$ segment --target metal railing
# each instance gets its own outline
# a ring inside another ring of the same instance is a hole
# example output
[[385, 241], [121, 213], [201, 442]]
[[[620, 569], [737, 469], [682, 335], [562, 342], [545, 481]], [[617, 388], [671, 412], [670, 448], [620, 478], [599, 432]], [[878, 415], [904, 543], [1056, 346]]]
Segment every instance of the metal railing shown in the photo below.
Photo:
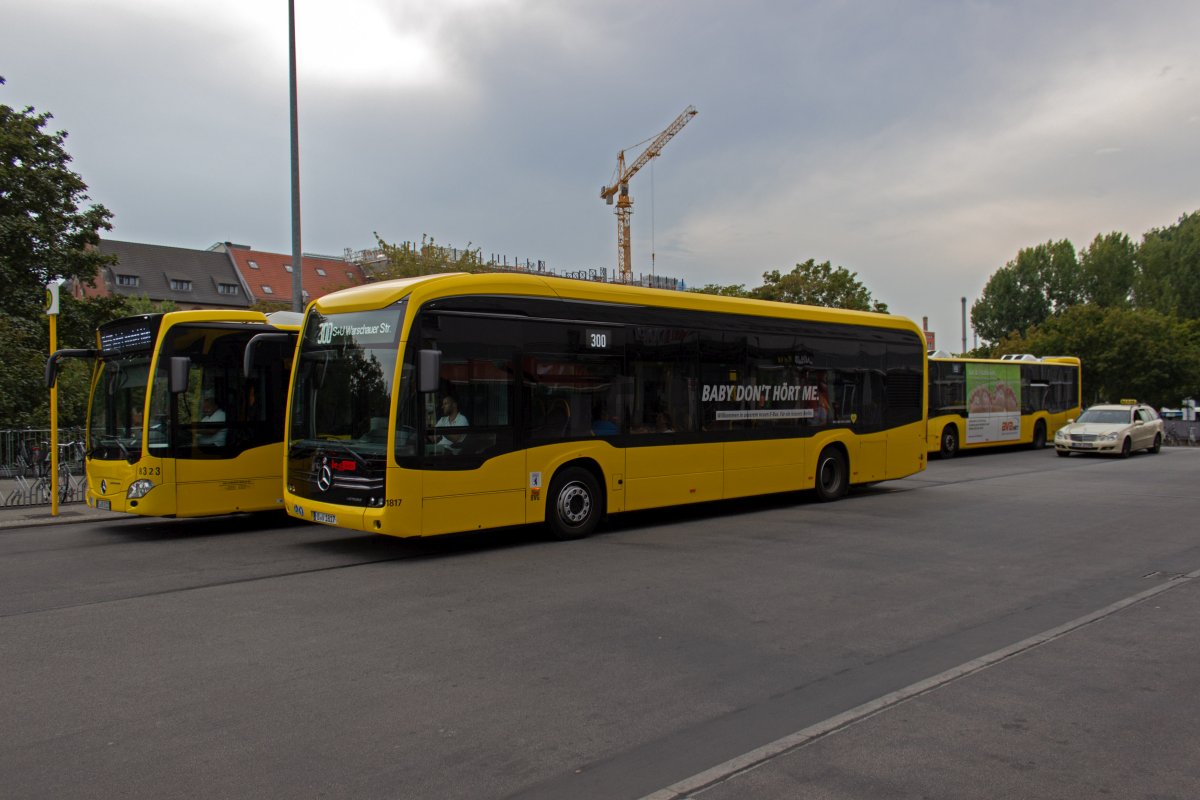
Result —
[[[24, 429], [20, 430], [0, 430], [0, 507], [49, 505], [51, 500], [51, 486], [50, 429]], [[80, 428], [59, 429], [58, 499], [60, 504], [84, 502], [86, 490], [84, 430]]]

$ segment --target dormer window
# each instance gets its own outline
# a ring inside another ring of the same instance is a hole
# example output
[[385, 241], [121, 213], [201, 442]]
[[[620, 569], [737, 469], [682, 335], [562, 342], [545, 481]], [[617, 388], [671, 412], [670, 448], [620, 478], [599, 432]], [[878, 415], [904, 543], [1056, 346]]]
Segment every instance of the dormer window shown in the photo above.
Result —
[[239, 288], [237, 284], [225, 283], [218, 283], [218, 292], [223, 295], [235, 295], [239, 294]]
[[170, 289], [173, 291], [188, 292], [192, 291], [192, 280], [172, 278], [169, 281]]
[[121, 274], [117, 274], [117, 285], [125, 287], [137, 287], [140, 283], [140, 279], [138, 275]]

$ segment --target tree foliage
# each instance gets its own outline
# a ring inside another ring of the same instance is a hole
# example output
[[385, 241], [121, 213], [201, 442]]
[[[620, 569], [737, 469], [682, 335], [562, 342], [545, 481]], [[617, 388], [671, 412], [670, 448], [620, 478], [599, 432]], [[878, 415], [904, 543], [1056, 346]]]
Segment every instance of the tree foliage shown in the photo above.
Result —
[[0, 286], [0, 312], [29, 319], [41, 312], [44, 285], [56, 277], [93, 281], [100, 266], [110, 260], [92, 247], [98, 243], [100, 230], [111, 230], [111, 213], [98, 203], [82, 208], [88, 199], [87, 188], [81, 177], [69, 169], [71, 158], [64, 147], [67, 134], [63, 131], [48, 133], [44, 129], [52, 117], [28, 107], [19, 111], [0, 103]]
[[1054, 312], [1073, 305], [1082, 299], [1081, 273], [1073, 245], [1067, 239], [1057, 242], [1052, 241], [1019, 251], [1017, 257], [993, 274], [971, 311], [972, 324], [977, 334], [987, 341], [995, 342], [1012, 333], [1023, 335], [1032, 327], [1044, 321]]
[[1200, 395], [1200, 320], [1183, 320], [1151, 310], [1080, 304], [1067, 309], [1033, 329], [1025, 337], [1009, 336], [999, 344], [995, 354], [1030, 352], [1045, 355], [1074, 355], [1082, 359], [1085, 405], [1094, 402], [1115, 402], [1124, 398], [1134, 398], [1157, 406], [1176, 405], [1183, 397]]
[[1182, 216], [1175, 226], [1147, 231], [1137, 252], [1138, 273], [1135, 280], [1134, 293], [1138, 307], [1153, 309], [1165, 314], [1174, 314], [1191, 319], [1200, 318], [1200, 211]]
[[387, 260], [387, 265], [375, 271], [376, 276], [381, 279], [402, 278], [452, 272], [483, 272], [493, 270], [495, 265], [482, 260], [479, 249], [472, 249], [469, 244], [464, 250], [438, 245], [432, 237], [423, 234], [420, 245], [409, 243], [391, 244], [385, 241], [376, 233], [376, 239]]
[[763, 273], [763, 285], [748, 290], [744, 284], [710, 284], [688, 291], [725, 296], [752, 298], [818, 306], [888, 313], [887, 305], [874, 299], [865, 285], [858, 279], [857, 274], [842, 267], [833, 267], [830, 261], [818, 263], [813, 258], [797, 265], [789, 272], [783, 273], [779, 270], [771, 270]]

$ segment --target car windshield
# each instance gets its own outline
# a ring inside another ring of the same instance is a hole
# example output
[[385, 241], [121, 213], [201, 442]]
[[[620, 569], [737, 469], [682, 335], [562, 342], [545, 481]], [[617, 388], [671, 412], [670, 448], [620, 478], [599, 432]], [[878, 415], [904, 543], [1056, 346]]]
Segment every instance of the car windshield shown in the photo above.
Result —
[[1089, 409], [1082, 414], [1077, 421], [1081, 423], [1114, 424], [1130, 424], [1132, 411], [1124, 409]]

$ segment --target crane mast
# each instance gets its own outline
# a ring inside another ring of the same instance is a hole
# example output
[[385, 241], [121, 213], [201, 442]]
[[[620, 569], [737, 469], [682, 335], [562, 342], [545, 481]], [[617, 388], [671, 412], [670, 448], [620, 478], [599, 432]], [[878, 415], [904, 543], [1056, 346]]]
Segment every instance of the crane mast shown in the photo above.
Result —
[[612, 205], [616, 196], [618, 267], [621, 282], [628, 283], [631, 277], [630, 231], [630, 219], [633, 201], [629, 194], [629, 180], [651, 159], [660, 155], [663, 147], [672, 138], [698, 113], [694, 106], [689, 105], [669, 126], [657, 135], [640, 155], [627, 168], [625, 158], [625, 151], [621, 150], [618, 155], [617, 178], [613, 184], [601, 188], [600, 196], [607, 204]]

